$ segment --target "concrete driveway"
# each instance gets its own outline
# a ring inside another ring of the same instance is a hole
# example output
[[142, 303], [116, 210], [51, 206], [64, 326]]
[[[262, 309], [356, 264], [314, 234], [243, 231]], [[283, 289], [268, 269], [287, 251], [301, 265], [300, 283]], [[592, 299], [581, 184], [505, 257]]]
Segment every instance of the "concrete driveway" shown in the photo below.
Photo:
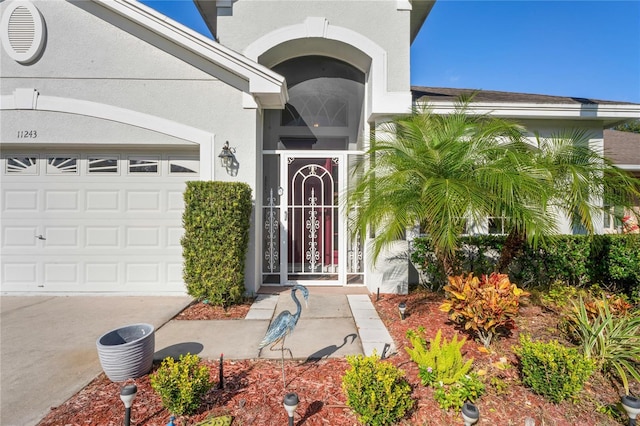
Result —
[[142, 322], [154, 325], [157, 329], [178, 313], [192, 300], [188, 297], [174, 296], [159, 297], [129, 296], [73, 296], [69, 297], [37, 296], [0, 296], [0, 424], [4, 426], [27, 426], [37, 424], [51, 408], [61, 404], [83, 388], [102, 371], [97, 354], [96, 339], [105, 332], [123, 325]]

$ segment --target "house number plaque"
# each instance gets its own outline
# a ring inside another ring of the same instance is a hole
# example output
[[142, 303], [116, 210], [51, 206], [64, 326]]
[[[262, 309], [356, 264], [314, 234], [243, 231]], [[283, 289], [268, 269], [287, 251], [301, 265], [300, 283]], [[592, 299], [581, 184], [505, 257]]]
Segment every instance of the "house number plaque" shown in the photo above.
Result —
[[17, 138], [20, 139], [33, 139], [37, 138], [38, 134], [37, 135], [37, 130], [18, 130], [17, 133]]

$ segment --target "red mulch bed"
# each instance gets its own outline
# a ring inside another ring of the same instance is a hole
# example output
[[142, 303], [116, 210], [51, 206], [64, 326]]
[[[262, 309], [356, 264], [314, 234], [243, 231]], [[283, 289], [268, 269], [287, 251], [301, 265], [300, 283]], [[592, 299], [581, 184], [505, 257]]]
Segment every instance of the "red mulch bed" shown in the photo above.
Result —
[[211, 305], [206, 303], [194, 301], [174, 318], [178, 320], [211, 320], [234, 319], [244, 319], [246, 316], [252, 304], [253, 300], [247, 300], [243, 303], [225, 308]]
[[[286, 392], [297, 392], [301, 400], [296, 415], [296, 426], [334, 425], [359, 425], [355, 415], [345, 405], [345, 398], [341, 390], [341, 379], [348, 365], [344, 359], [332, 359], [309, 364], [296, 361], [286, 361], [287, 389], [283, 385], [280, 362], [266, 360], [224, 361], [224, 389], [215, 388], [207, 394], [198, 414], [179, 418], [175, 425], [192, 425], [212, 415], [233, 415], [233, 426], [287, 424], [287, 418], [281, 401]], [[517, 322], [517, 328], [509, 337], [498, 340], [489, 352], [472, 340], [465, 344], [466, 356], [475, 358], [474, 369], [485, 371], [487, 392], [477, 402], [481, 415], [478, 425], [493, 426], [522, 425], [526, 416], [535, 418], [537, 426], [601, 425], [620, 425], [616, 421], [596, 411], [598, 407], [619, 402], [620, 390], [597, 374], [587, 384], [576, 403], [568, 402], [553, 404], [534, 394], [519, 383], [516, 359], [510, 347], [517, 344], [519, 332], [529, 333], [537, 339], [562, 338], [557, 328], [558, 316], [537, 306], [524, 304]], [[433, 398], [433, 390], [420, 385], [417, 368], [403, 349], [409, 343], [405, 335], [408, 328], [425, 327], [428, 337], [433, 337], [439, 328], [448, 339], [457, 331], [438, 308], [442, 297], [419, 291], [406, 296], [383, 295], [378, 301], [372, 296], [375, 305], [399, 348], [388, 360], [403, 369], [414, 390], [416, 408], [401, 425], [446, 425], [463, 424], [459, 414], [441, 410]], [[102, 373], [84, 389], [59, 407], [54, 407], [38, 425], [122, 425], [123, 406], [119, 398], [119, 389], [124, 383], [112, 383]], [[151, 388], [148, 376], [126, 382], [138, 385], [138, 393], [132, 409], [132, 425], [166, 425], [171, 414], [161, 407], [160, 399]], [[177, 317], [183, 319], [236, 319], [244, 317], [243, 308], [224, 310], [211, 310], [201, 304], [193, 304]], [[400, 301], [406, 301], [409, 314], [405, 321], [400, 321], [397, 306]], [[498, 377], [508, 386], [501, 391], [488, 384], [491, 377]], [[212, 377], [217, 383], [219, 360], [209, 360]], [[501, 359], [509, 364], [509, 368], [499, 368]]]

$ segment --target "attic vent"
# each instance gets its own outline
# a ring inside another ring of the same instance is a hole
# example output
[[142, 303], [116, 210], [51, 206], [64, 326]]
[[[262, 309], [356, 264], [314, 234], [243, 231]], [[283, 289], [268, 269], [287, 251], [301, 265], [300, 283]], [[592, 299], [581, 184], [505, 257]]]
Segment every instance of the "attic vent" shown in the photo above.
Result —
[[6, 9], [2, 17], [0, 24], [0, 35], [3, 47], [10, 57], [20, 63], [28, 63], [36, 59], [42, 50], [45, 40], [45, 27], [43, 19], [39, 11], [34, 5], [27, 1], [13, 1]]

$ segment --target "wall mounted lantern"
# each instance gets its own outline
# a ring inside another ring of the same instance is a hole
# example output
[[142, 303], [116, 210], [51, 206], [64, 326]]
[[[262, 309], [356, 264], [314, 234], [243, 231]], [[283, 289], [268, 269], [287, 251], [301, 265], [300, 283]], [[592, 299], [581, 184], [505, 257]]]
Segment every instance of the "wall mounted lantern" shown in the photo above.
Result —
[[236, 152], [235, 148], [229, 147], [229, 141], [226, 141], [222, 148], [221, 153], [217, 156], [220, 158], [221, 164], [224, 168], [229, 169], [233, 165], [235, 158], [234, 153]]

